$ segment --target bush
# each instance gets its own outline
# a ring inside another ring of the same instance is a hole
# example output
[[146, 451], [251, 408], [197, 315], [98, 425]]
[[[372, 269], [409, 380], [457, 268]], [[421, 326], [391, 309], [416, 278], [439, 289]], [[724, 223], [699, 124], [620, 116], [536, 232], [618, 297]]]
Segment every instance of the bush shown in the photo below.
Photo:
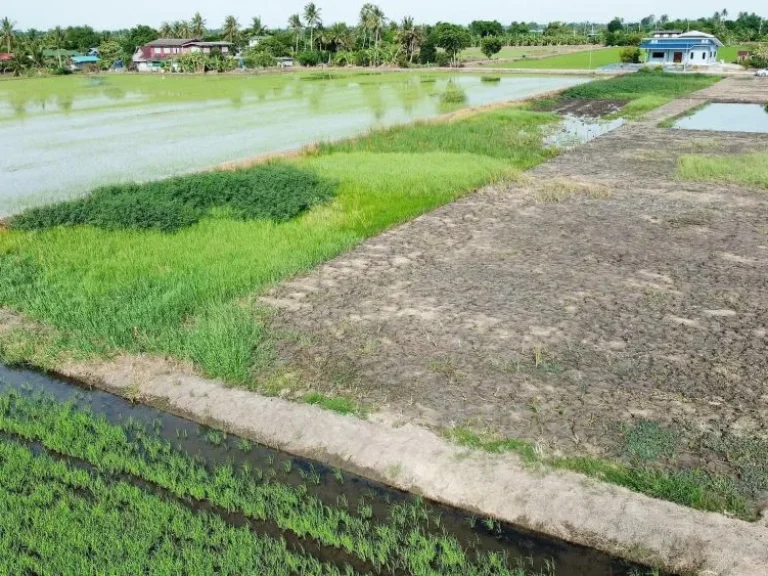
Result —
[[499, 76], [482, 76], [481, 78], [481, 82], [486, 83], [497, 83], [501, 81], [501, 77]]
[[620, 59], [622, 63], [629, 63], [636, 64], [640, 63], [641, 51], [638, 47], [631, 46], [623, 49], [620, 53]]
[[62, 66], [60, 67], [56, 67], [51, 70], [51, 74], [59, 76], [68, 75], [72, 74], [72, 70], [66, 67]]
[[95, 190], [85, 198], [27, 210], [12, 218], [10, 227], [23, 230], [45, 229], [60, 226], [91, 225], [106, 229], [150, 229], [173, 232], [194, 224], [214, 210], [236, 219], [265, 219], [280, 222], [297, 216], [317, 203], [329, 199], [335, 194], [336, 185], [312, 173], [282, 164], [271, 164], [238, 171], [218, 171], [190, 175], [141, 184], [135, 183], [103, 187]]
[[462, 89], [451, 81], [448, 85], [445, 92], [441, 95], [440, 100], [442, 104], [447, 104], [451, 105], [460, 104], [464, 104], [467, 100], [467, 95]]
[[277, 64], [277, 60], [275, 56], [268, 52], [249, 52], [249, 53], [244, 60], [245, 65], [249, 68], [264, 68], [275, 67]]
[[359, 50], [361, 51], [354, 52], [352, 56], [352, 63], [356, 66], [366, 67], [372, 65], [372, 60], [370, 52], [367, 50]]
[[323, 55], [320, 51], [306, 51], [299, 54], [298, 59], [299, 63], [303, 66], [312, 67], [317, 66], [324, 62]]
[[445, 52], [436, 52], [434, 62], [440, 67], [451, 67], [452, 61], [450, 55]]

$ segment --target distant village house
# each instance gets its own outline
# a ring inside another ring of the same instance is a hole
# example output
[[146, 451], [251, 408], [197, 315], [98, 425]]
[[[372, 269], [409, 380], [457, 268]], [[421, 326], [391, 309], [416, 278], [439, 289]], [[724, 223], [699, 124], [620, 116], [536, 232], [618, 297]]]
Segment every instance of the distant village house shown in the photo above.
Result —
[[232, 50], [232, 43], [220, 41], [212, 42], [207, 42], [197, 38], [192, 39], [158, 39], [138, 48], [133, 56], [132, 60], [138, 72], [151, 72], [165, 69], [166, 62], [186, 53], [201, 52], [208, 55], [214, 49], [220, 50], [222, 54], [229, 54]]
[[686, 32], [674, 31], [658, 31], [653, 33], [651, 37], [644, 39], [641, 48], [647, 52], [646, 63], [657, 64], [664, 66], [707, 66], [719, 63], [717, 57], [719, 48], [724, 45], [721, 41], [712, 35], [697, 31]]

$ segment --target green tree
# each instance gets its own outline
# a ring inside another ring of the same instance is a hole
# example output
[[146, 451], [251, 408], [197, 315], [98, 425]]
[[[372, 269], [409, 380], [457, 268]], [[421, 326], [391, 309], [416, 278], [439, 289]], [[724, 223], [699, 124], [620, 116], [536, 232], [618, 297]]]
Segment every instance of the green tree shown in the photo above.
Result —
[[62, 52], [64, 46], [66, 42], [66, 32], [59, 26], [57, 26], [49, 32], [46, 40], [48, 47], [56, 51], [58, 59], [58, 64], [59, 68], [63, 67]]
[[294, 32], [295, 36], [296, 45], [295, 46], [295, 52], [298, 53], [299, 49], [299, 40], [303, 32], [304, 28], [303, 23], [299, 14], [295, 14], [290, 16], [288, 22], [289, 28]]
[[334, 23], [327, 31], [328, 42], [332, 47], [333, 51], [337, 52], [349, 50], [353, 45], [352, 36], [347, 25], [341, 22], [339, 23]]
[[249, 35], [252, 37], [259, 37], [265, 35], [266, 29], [262, 21], [261, 17], [252, 17], [252, 22], [249, 31]]
[[616, 17], [612, 21], [608, 23], [607, 28], [608, 32], [614, 33], [622, 31], [624, 27], [623, 19]]
[[173, 30], [171, 24], [165, 20], [161, 25], [159, 30], [161, 37], [166, 38], [171, 38], [173, 34]]
[[205, 25], [205, 21], [201, 15], [200, 12], [196, 12], [193, 16], [189, 24], [191, 35], [197, 38], [203, 38], [206, 32]]
[[235, 16], [230, 15], [226, 17], [221, 33], [224, 40], [234, 44], [238, 42], [240, 35], [240, 26]]
[[108, 40], [102, 42], [99, 47], [99, 54], [103, 68], [108, 69], [112, 67], [116, 61], [122, 58], [122, 46], [116, 40]]
[[437, 46], [443, 48], [448, 54], [450, 58], [450, 62], [452, 66], [458, 66], [460, 52], [472, 45], [472, 41], [469, 32], [463, 27], [458, 25], [446, 23], [439, 23], [435, 29], [436, 41]]
[[97, 33], [89, 26], [77, 26], [66, 28], [66, 48], [70, 50], [76, 50], [81, 52], [85, 52], [90, 48], [98, 46], [101, 42], [101, 36]]
[[502, 36], [504, 33], [504, 29], [502, 24], [496, 20], [492, 21], [476, 21], [471, 22], [469, 26], [470, 32], [476, 36], [482, 37], [493, 36]]
[[28, 47], [26, 56], [31, 67], [37, 70], [38, 75], [42, 75], [42, 70], [46, 68], [45, 47], [43, 43], [35, 41], [36, 42], [30, 42]]
[[420, 37], [417, 29], [414, 25], [414, 21], [412, 17], [408, 16], [402, 19], [398, 36], [398, 41], [406, 56], [409, 63], [412, 63], [417, 49], [418, 49]]
[[122, 57], [126, 65], [130, 62], [133, 55], [139, 47], [159, 38], [160, 34], [157, 30], [145, 25], [140, 25], [131, 29], [123, 36], [119, 40], [122, 50]]
[[621, 51], [620, 55], [620, 59], [622, 63], [633, 63], [635, 64], [640, 63], [641, 56], [641, 52], [639, 48], [635, 46], [628, 46]]
[[12, 50], [13, 46], [16, 37], [14, 30], [15, 22], [6, 17], [0, 21], [0, 40], [5, 47], [5, 51], [9, 54]]
[[504, 43], [501, 37], [495, 36], [487, 36], [482, 38], [481, 43], [481, 50], [484, 55], [489, 59], [500, 52], [504, 46]]
[[310, 50], [314, 50], [314, 31], [318, 26], [322, 24], [321, 11], [314, 2], [309, 2], [304, 8], [304, 20], [309, 28], [310, 30]]

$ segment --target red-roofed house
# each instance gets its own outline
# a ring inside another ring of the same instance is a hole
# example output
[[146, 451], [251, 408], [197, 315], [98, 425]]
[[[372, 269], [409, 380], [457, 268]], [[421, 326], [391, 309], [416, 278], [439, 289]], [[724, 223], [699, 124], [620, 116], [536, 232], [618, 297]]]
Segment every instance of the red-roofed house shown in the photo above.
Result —
[[197, 38], [192, 39], [158, 39], [138, 48], [132, 58], [137, 70], [143, 72], [159, 71], [164, 69], [163, 63], [182, 54], [194, 52], [210, 53], [212, 49], [218, 49], [223, 54], [229, 54], [232, 50], [232, 43], [220, 41], [214, 42], [207, 42]]

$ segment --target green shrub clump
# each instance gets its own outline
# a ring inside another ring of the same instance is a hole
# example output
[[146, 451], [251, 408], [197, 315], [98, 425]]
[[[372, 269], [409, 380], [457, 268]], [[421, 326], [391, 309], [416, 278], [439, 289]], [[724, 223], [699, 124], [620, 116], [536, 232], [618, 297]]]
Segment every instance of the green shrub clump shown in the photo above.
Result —
[[91, 225], [105, 229], [152, 229], [167, 232], [174, 232], [194, 224], [214, 210], [235, 219], [266, 219], [280, 222], [294, 218], [315, 204], [335, 196], [337, 186], [332, 182], [321, 178], [313, 173], [282, 164], [270, 164], [247, 169], [231, 171], [217, 171], [188, 175], [154, 182], [113, 185], [95, 189], [88, 197], [27, 210], [11, 219], [11, 228], [26, 230], [38, 230], [61, 226]]
[[501, 77], [499, 76], [482, 76], [481, 78], [481, 82], [486, 83], [497, 83], [501, 82]]

